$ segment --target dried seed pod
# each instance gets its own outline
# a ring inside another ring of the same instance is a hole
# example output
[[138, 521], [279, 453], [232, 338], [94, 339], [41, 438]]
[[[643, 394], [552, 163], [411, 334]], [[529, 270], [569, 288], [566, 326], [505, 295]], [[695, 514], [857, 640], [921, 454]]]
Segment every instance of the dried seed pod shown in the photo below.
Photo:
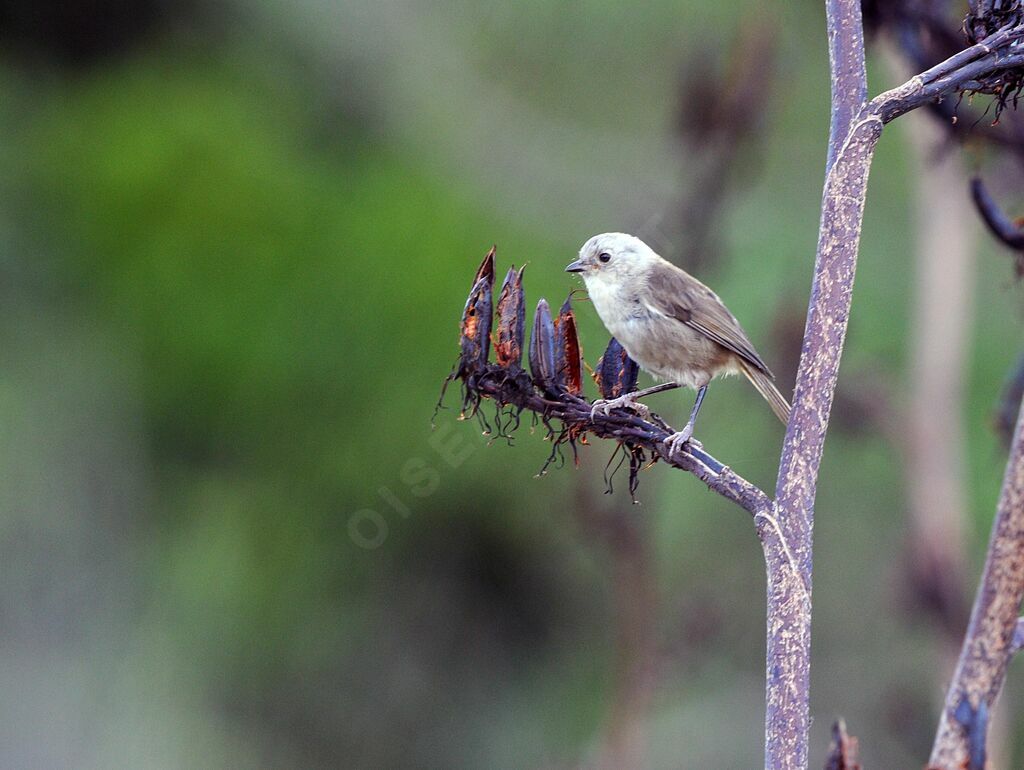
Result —
[[637, 364], [630, 358], [620, 343], [613, 336], [597, 366], [598, 382], [602, 398], [612, 399], [636, 390], [639, 369]]
[[496, 244], [488, 251], [480, 265], [474, 279], [474, 285], [482, 279], [487, 278], [493, 292], [493, 287], [495, 280], [495, 264]]
[[556, 374], [555, 363], [556, 333], [548, 304], [544, 298], [539, 300], [535, 314], [529, 349], [529, 361], [534, 383], [541, 389], [550, 394], [557, 392], [555, 381]]
[[525, 266], [516, 273], [514, 265], [509, 271], [502, 285], [497, 301], [498, 323], [495, 350], [498, 364], [503, 367], [521, 367], [525, 320], [525, 304], [522, 280]]
[[463, 377], [478, 373], [484, 369], [488, 359], [490, 335], [492, 320], [492, 281], [485, 275], [476, 281], [469, 296], [462, 316], [460, 341], [461, 351], [457, 375]]
[[574, 314], [571, 307], [571, 294], [561, 308], [556, 323], [557, 340], [556, 355], [556, 386], [573, 395], [581, 395], [583, 390], [582, 355]]

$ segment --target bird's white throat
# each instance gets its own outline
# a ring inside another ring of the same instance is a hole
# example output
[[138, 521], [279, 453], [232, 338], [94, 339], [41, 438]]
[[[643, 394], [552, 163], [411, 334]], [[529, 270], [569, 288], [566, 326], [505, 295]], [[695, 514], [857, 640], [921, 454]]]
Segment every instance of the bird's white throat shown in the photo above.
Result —
[[589, 297], [596, 311], [604, 324], [612, 334], [618, 338], [627, 331], [624, 327], [636, 302], [634, 297], [626, 296], [630, 293], [621, 282], [608, 280], [603, 276], [599, 274], [585, 277], [585, 283]]

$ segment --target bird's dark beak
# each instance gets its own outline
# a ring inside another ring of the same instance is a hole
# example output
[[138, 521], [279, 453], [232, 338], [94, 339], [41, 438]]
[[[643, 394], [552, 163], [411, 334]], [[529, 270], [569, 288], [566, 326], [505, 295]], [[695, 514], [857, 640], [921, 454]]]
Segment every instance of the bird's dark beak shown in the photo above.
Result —
[[565, 269], [566, 272], [571, 272], [578, 273], [584, 271], [584, 266], [581, 260], [576, 260], [568, 265]]

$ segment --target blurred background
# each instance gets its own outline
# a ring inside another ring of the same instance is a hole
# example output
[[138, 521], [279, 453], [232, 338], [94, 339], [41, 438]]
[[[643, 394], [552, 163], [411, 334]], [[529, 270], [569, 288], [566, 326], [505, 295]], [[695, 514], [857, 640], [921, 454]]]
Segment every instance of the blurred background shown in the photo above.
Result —
[[[579, 281], [561, 271], [587, 236], [612, 229], [631, 232], [717, 288], [789, 392], [795, 371], [815, 245], [828, 119], [827, 61], [822, 4], [658, 0], [649, 4], [377, 0], [2, 1], [0, 5], [0, 601], [0, 762], [5, 767], [738, 768], [762, 765], [765, 570], [750, 519], [687, 475], [659, 466], [644, 472], [634, 506], [621, 473], [606, 496], [603, 472], [613, 447], [597, 440], [572, 463], [535, 478], [551, 448], [526, 419], [513, 444], [488, 440], [477, 421], [459, 422], [455, 393], [430, 426], [439, 387], [455, 358], [459, 315], [479, 259], [497, 242], [499, 271], [526, 262], [527, 302], [560, 302]], [[1019, 353], [1022, 320], [1011, 258], [983, 232], [965, 196], [969, 172], [1001, 161], [988, 147], [950, 148], [935, 120], [913, 115], [883, 136], [873, 173], [851, 324], [817, 501], [812, 763], [820, 766], [833, 717], [845, 715], [867, 767], [920, 767], [926, 758], [983, 555], [1005, 458], [995, 423], [1004, 382]], [[711, 452], [770, 490], [784, 431], [747, 383], [731, 380], [711, 387], [697, 433]], [[872, 44], [871, 91], [900, 83], [910, 66], [881, 37]], [[1005, 717], [993, 738], [999, 768], [1024, 764], [1024, 728]], [[585, 356], [593, 366], [608, 338], [586, 301], [576, 302]], [[669, 392], [651, 404], [672, 423], [684, 421], [690, 397]], [[997, 194], [1012, 213], [1023, 196], [995, 179]], [[1012, 672], [1001, 705], [1011, 714], [1021, 697]]]

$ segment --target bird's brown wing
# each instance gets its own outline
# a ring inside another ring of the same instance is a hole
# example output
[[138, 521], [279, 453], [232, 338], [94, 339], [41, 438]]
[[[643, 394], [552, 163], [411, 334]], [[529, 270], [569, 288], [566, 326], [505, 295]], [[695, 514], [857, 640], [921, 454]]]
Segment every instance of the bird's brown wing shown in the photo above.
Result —
[[696, 279], [669, 263], [664, 263], [655, 268], [649, 278], [649, 286], [654, 308], [665, 315], [674, 318], [706, 336], [770, 377], [774, 377], [755, 349], [736, 319], [713, 291]]

